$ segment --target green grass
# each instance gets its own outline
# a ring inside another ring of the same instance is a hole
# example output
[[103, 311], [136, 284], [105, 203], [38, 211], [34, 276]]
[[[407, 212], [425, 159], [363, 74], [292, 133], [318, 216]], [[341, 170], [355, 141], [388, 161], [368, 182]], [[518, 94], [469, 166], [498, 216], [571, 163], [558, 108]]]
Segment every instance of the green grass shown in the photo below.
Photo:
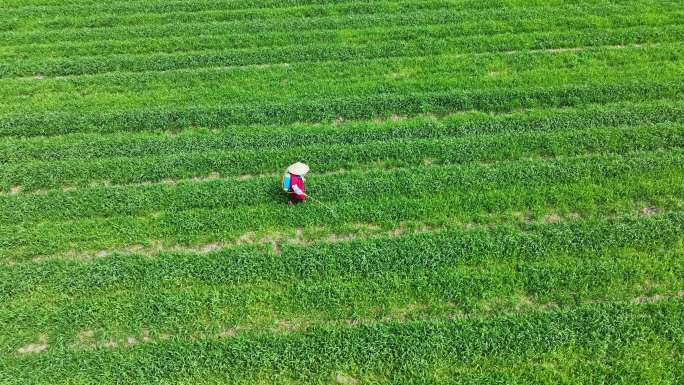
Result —
[[[495, 316], [489, 319], [459, 319], [444, 321], [386, 322], [356, 327], [314, 327], [298, 333], [275, 334], [263, 333], [231, 339], [213, 337], [150, 343], [128, 348], [49, 352], [42, 356], [26, 356], [9, 365], [3, 362], [9, 377], [29, 381], [40, 381], [43, 369], [65, 373], [61, 380], [83, 382], [104, 380], [152, 383], [236, 382], [253, 383], [255, 378], [267, 381], [277, 378], [292, 382], [331, 382], [340, 372], [369, 381], [421, 381], [449, 382], [463, 370], [465, 379], [476, 383], [504, 378], [532, 379], [551, 376], [545, 369], [531, 365], [519, 366], [519, 362], [540, 361], [557, 368], [575, 384], [604, 377], [614, 380], [635, 381], [645, 375], [642, 370], [662, 363], [676, 369], [678, 356], [672, 356], [671, 350], [680, 348], [676, 338], [681, 336], [681, 330], [677, 325], [682, 316], [682, 300], [650, 305], [590, 305], [553, 313], [533, 312], [516, 316]], [[679, 376], [678, 372], [651, 370], [646, 375], [664, 375], [653, 380]], [[654, 353], [640, 360], [634, 357], [647, 346]], [[52, 366], [49, 362], [52, 357], [60, 359]], [[204, 361], [209, 357], [213, 361], [210, 367]], [[566, 357], [578, 362], [564, 363]], [[22, 370], [30, 365], [34, 370]]]
[[[5, 0], [0, 6], [0, 336], [0, 384], [560, 384], [678, 384], [684, 382], [684, 218], [684, 14], [678, 1], [612, 0], [428, 0], [200, 0], [182, 1]], [[278, 186], [285, 166], [299, 160], [311, 165], [306, 189], [316, 200], [288, 208]]]

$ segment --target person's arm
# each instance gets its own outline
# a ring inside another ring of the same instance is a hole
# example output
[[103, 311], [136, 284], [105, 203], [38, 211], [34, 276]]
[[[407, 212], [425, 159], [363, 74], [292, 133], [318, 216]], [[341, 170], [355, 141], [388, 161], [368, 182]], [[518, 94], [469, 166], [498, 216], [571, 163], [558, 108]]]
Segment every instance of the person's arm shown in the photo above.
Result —
[[293, 184], [292, 187], [293, 192], [298, 195], [305, 195], [305, 193], [301, 190], [299, 186], [295, 184]]

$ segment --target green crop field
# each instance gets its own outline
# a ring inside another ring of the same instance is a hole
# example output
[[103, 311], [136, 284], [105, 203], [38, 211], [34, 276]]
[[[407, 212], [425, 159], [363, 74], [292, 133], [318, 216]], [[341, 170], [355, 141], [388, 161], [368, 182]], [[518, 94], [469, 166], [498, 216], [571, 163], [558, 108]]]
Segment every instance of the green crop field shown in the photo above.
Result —
[[[22, 384], [578, 384], [684, 384], [684, 1], [671, 0], [1, 0], [0, 5], [0, 384]], [[314, 199], [290, 208], [279, 182], [286, 167], [297, 160], [310, 165], [306, 188]]]

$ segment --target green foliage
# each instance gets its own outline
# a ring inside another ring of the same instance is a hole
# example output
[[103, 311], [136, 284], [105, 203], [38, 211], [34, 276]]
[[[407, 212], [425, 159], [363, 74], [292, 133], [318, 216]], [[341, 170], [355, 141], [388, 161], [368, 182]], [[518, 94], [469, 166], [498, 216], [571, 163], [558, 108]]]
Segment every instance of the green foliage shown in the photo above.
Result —
[[[600, 304], [588, 305], [553, 313], [535, 312], [514, 316], [499, 315], [488, 319], [470, 318], [436, 321], [388, 322], [344, 328], [324, 326], [311, 328], [301, 332], [278, 335], [263, 333], [232, 339], [207, 338], [182, 340], [178, 339], [126, 348], [125, 355], [112, 348], [82, 351], [54, 350], [42, 356], [29, 356], [6, 366], [5, 372], [15, 380], [40, 381], [45, 371], [62, 373], [61, 380], [91, 383], [110, 378], [114, 381], [157, 384], [171, 380], [191, 383], [212, 378], [221, 383], [251, 383], [255, 375], [303, 382], [329, 382], [335, 373], [353, 369], [353, 375], [380, 379], [387, 382], [439, 378], [432, 365], [440, 363], [451, 369], [444, 373], [447, 377], [459, 375], [459, 369], [468, 371], [472, 382], [481, 383], [497, 380], [499, 370], [508, 378], [543, 375], [543, 370], [519, 366], [520, 361], [537, 360], [560, 366], [565, 356], [592, 362], [607, 357], [620, 358], [635, 344], [642, 340], [665, 341], [663, 355], [671, 347], [678, 349], [680, 344], [670, 339], [671, 335], [682, 333], [680, 320], [684, 315], [682, 299], [666, 303], [659, 303], [645, 306]], [[564, 368], [563, 373], [572, 376], [572, 384], [595, 380], [596, 373], [588, 368], [575, 372], [576, 364]], [[618, 368], [604, 368], [605, 375], [633, 378], [637, 373]], [[644, 357], [637, 365], [647, 365], [653, 362], [650, 357]], [[481, 363], [497, 362], [497, 372]], [[24, 370], [28, 365], [35, 370]]]
[[[0, 365], [1, 384], [252, 384], [256, 383], [379, 384], [679, 384], [684, 382], [684, 119], [684, 10], [673, 0], [426, 0], [367, 1], [355, 0], [144, 0], [107, 2], [91, 0], [4, 0], [0, 6]], [[305, 187], [314, 199], [290, 208], [278, 186], [285, 165], [301, 160], [312, 166]]]
[[675, 99], [681, 97], [684, 89], [683, 82], [668, 81], [664, 82], [636, 82], [629, 84], [597, 86], [568, 86], [540, 89], [457, 90], [438, 93], [423, 93], [396, 95], [384, 95], [301, 101], [291, 101], [284, 103], [257, 103], [216, 107], [171, 109], [161, 108], [126, 110], [114, 112], [65, 112], [17, 114], [5, 116], [0, 123], [0, 135], [21, 135], [29, 131], [39, 135], [50, 135], [88, 131], [130, 131], [172, 129], [189, 126], [220, 127], [231, 124], [269, 124], [330, 121], [340, 118], [349, 119], [364, 119], [396, 113], [403, 114], [414, 114], [430, 112], [441, 114], [453, 111], [478, 110], [508, 112], [517, 108], [559, 107], [618, 101], [637, 101], [643, 99]]

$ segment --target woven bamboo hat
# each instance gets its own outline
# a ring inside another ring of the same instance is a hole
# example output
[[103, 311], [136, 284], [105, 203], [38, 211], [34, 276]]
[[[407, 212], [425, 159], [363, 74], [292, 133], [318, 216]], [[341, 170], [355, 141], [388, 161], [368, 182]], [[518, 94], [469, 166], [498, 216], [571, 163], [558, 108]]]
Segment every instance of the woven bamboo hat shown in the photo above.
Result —
[[309, 172], [310, 169], [309, 166], [303, 163], [299, 162], [298, 162], [291, 165], [287, 168], [287, 172], [294, 175], [302, 176]]

